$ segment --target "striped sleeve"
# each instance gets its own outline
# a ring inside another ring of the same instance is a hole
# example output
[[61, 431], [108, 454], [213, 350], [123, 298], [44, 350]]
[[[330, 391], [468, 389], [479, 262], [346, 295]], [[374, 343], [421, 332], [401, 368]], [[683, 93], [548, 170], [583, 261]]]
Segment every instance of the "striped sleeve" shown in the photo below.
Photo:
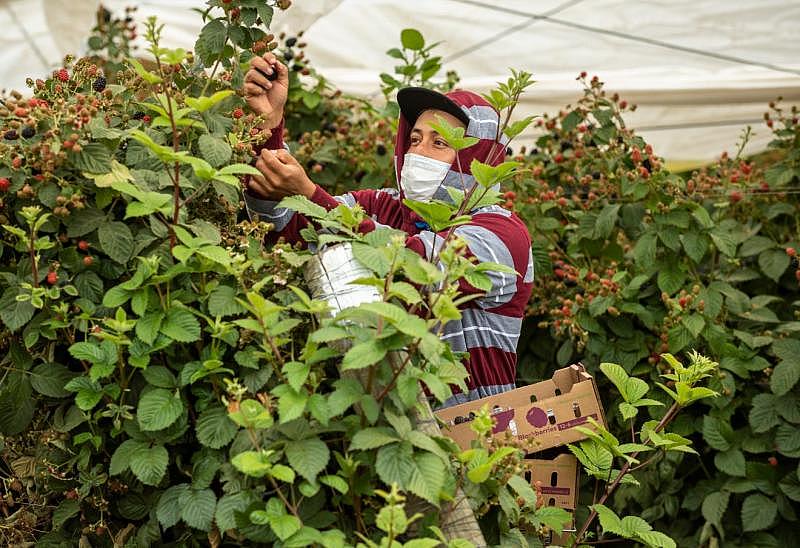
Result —
[[[486, 309], [495, 308], [509, 302], [516, 295], [518, 278], [524, 274], [527, 279], [529, 272], [519, 273], [516, 265], [526, 264], [532, 279], [532, 258], [527, 238], [522, 238], [524, 247], [514, 246], [512, 251], [507, 244], [507, 238], [501, 238], [499, 226], [508, 231], [508, 223], [499, 220], [497, 215], [481, 215], [473, 217], [473, 222], [456, 228], [454, 233], [466, 241], [468, 253], [482, 263], [495, 263], [514, 269], [514, 273], [489, 270], [485, 272], [492, 282], [491, 288], [480, 298], [475, 301], [479, 306]], [[446, 235], [445, 231], [436, 234], [430, 231], [423, 231], [407, 239], [407, 246], [431, 262], [441, 248]], [[465, 294], [485, 293], [464, 280], [460, 280], [461, 291]], [[526, 254], [523, 259], [520, 253]]]

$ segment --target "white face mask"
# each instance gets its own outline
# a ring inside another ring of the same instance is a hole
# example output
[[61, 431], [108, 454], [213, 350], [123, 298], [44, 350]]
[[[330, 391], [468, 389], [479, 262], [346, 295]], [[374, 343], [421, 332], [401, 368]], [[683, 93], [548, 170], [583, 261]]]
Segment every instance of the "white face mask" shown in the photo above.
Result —
[[404, 157], [404, 163], [401, 171], [400, 184], [406, 198], [417, 201], [427, 201], [432, 198], [450, 169], [451, 164], [413, 153], [406, 153]]

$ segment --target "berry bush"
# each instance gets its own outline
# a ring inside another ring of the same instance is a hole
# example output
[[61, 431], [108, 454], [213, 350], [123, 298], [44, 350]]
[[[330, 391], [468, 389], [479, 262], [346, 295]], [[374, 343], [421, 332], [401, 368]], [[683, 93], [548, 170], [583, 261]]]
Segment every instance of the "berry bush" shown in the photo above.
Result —
[[[192, 51], [164, 49], [154, 20], [143, 29], [150, 46], [142, 58], [132, 58], [129, 42], [137, 33], [130, 20], [100, 12], [87, 59], [69, 59], [48, 78], [30, 80], [31, 96], [5, 95], [0, 115], [0, 423], [3, 544], [122, 546], [177, 545], [469, 546], [442, 531], [449, 511], [465, 496], [489, 544], [535, 546], [569, 519], [564, 512], [545, 506], [524, 478], [526, 447], [488, 438], [491, 420], [484, 412], [473, 422], [483, 442], [464, 452], [445, 438], [415, 429], [420, 381], [441, 402], [466, 376], [459, 358], [429, 330], [457, 314], [457, 280], [465, 276], [478, 288], [487, 276], [461, 255], [463, 244], [452, 238], [442, 252], [443, 272], [404, 250], [401, 236], [391, 231], [358, 234], [362, 211], [341, 207], [329, 213], [300, 198], [286, 202], [329, 230], [307, 235], [323, 243], [349, 242], [383, 301], [325, 320], [322, 305], [307, 295], [301, 273], [311, 254], [286, 245], [264, 246], [269, 225], [242, 221], [238, 176], [252, 172], [252, 150], [269, 136], [238, 93], [250, 57], [276, 49], [292, 70], [285, 139], [315, 181], [336, 193], [355, 188], [393, 185], [392, 146], [398, 108], [390, 97], [399, 86], [414, 84], [450, 90], [459, 80], [453, 72], [440, 79], [441, 60], [418, 32], [408, 28], [389, 55], [400, 63], [394, 75], [380, 75], [387, 101], [378, 106], [338, 92], [307, 60], [301, 36], [273, 36], [268, 29], [274, 9], [287, 9], [289, 1], [210, 0], [204, 8], [204, 26]], [[510, 150], [502, 168], [477, 170], [481, 196], [460, 197], [503, 203], [527, 221], [534, 243], [536, 284], [520, 349], [519, 383], [548, 378], [553, 368], [581, 360], [597, 375], [612, 424], [571, 448], [588, 472], [577, 526], [590, 542], [625, 539], [652, 546], [790, 546], [800, 492], [798, 266], [800, 135], [796, 110], [772, 104], [764, 120], [774, 135], [770, 153], [757, 160], [729, 154], [696, 173], [671, 174], [653, 149], [623, 123], [633, 106], [605, 92], [599, 79], [582, 74], [584, 98], [558, 113], [505, 126], [511, 134], [534, 122], [542, 132], [533, 149]], [[510, 114], [530, 75], [516, 73], [489, 96], [498, 109]], [[451, 227], [465, 208], [416, 208], [435, 226]], [[467, 146], [462, 134], [441, 128], [452, 144]], [[356, 382], [352, 372], [368, 374], [369, 383]], [[502, 196], [488, 190], [500, 180]]]

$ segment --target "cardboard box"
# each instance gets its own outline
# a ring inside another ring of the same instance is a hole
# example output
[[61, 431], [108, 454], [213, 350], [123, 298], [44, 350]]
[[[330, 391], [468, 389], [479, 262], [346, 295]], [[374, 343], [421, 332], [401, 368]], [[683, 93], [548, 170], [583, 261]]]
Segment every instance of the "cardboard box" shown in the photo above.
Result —
[[[571, 453], [563, 453], [551, 460], [539, 459], [525, 459], [525, 463], [532, 465], [532, 470], [525, 473], [526, 478], [534, 487], [537, 482], [541, 482], [541, 491], [545, 505], [562, 508], [574, 515], [578, 500], [579, 490], [579, 475], [580, 467], [577, 459]], [[570, 533], [575, 533], [574, 516], [573, 521], [566, 527], [561, 535], [553, 535], [546, 545], [553, 546], [566, 545]]]
[[445, 423], [441, 431], [466, 450], [477, 435], [470, 429], [470, 422], [481, 407], [487, 405], [494, 418], [493, 436], [502, 435], [507, 429], [519, 440], [533, 439], [538, 443], [535, 452], [585, 439], [585, 435], [576, 430], [575, 426], [588, 425], [588, 416], [605, 426], [606, 421], [594, 378], [586, 372], [582, 363], [555, 371], [551, 379], [499, 394], [436, 411], [435, 415]]

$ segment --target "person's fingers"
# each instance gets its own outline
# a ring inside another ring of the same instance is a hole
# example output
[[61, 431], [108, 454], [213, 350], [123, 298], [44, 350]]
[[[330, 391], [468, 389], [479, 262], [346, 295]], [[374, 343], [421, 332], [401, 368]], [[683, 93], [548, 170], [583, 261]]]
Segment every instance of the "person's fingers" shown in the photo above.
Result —
[[264, 95], [266, 92], [266, 90], [260, 86], [254, 83], [246, 82], [243, 87], [245, 95], [245, 97], [254, 97]]
[[[262, 173], [267, 180], [271, 181], [277, 181], [281, 179], [283, 168], [282, 162], [278, 159], [273, 151], [265, 149], [260, 153], [256, 166]], [[262, 167], [258, 167], [260, 162]]]
[[252, 68], [258, 70], [262, 71], [268, 75], [271, 75], [273, 72], [273, 68], [272, 66], [274, 61], [268, 61], [263, 57], [256, 56], [251, 59], [250, 63]]
[[257, 70], [251, 70], [247, 72], [245, 78], [245, 82], [255, 84], [259, 86], [265, 90], [269, 90], [273, 84], [263, 74]]
[[279, 73], [275, 70], [275, 66], [261, 58], [253, 58], [251, 61], [251, 66], [252, 70], [260, 74], [270, 82], [278, 79]]
[[289, 70], [287, 66], [281, 62], [276, 59], [272, 65], [278, 75], [276, 79], [279, 82], [288, 87], [289, 79]]
[[272, 192], [272, 185], [262, 176], [252, 176], [248, 181], [247, 190], [258, 196], [269, 197]]
[[282, 163], [286, 165], [293, 165], [297, 164], [297, 160], [290, 154], [290, 152], [285, 149], [276, 149], [274, 152], [276, 158]]
[[277, 56], [273, 53], [268, 51], [263, 54], [262, 54], [260, 58], [270, 65], [274, 65], [278, 61]]

